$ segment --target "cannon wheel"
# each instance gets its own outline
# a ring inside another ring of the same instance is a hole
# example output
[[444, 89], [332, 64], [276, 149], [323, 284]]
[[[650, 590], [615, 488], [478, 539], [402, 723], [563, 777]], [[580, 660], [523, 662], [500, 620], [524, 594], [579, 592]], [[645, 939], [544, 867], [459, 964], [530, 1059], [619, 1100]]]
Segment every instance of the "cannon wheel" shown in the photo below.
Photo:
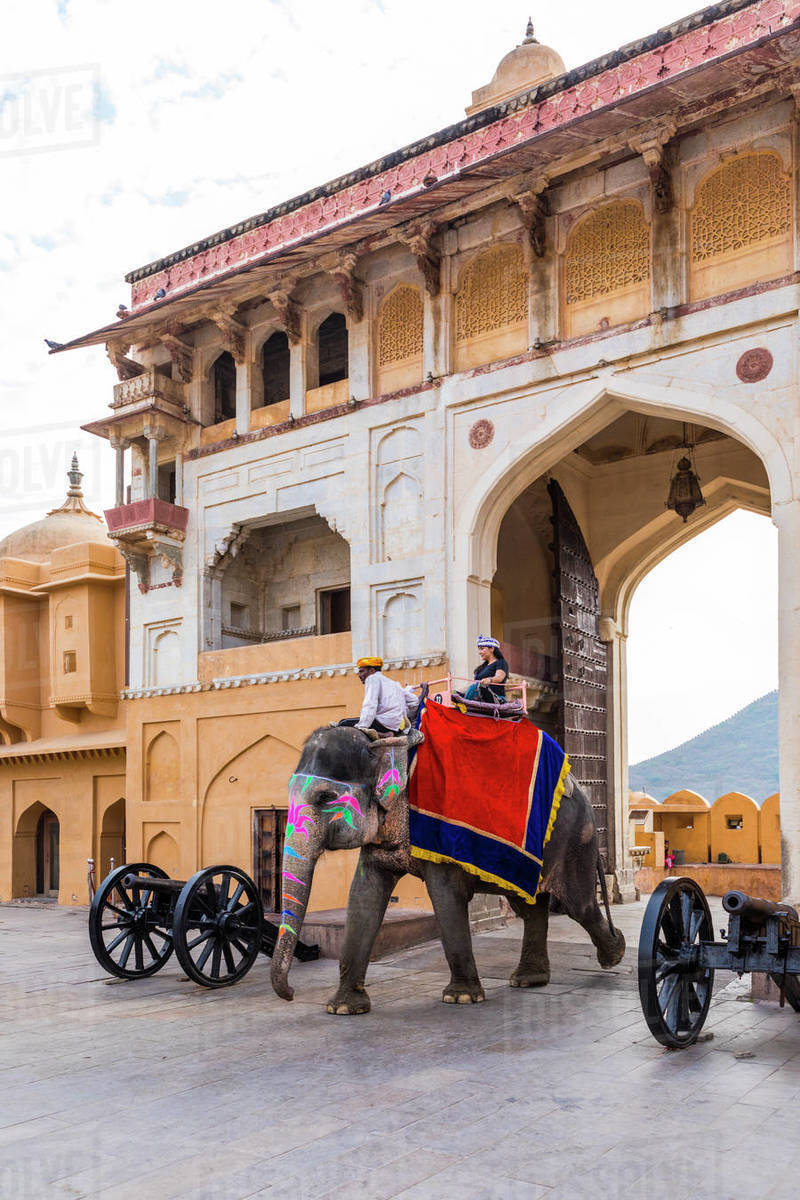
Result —
[[164, 879], [170, 878], [162, 869], [147, 863], [136, 863], [119, 866], [103, 880], [92, 901], [89, 916], [90, 944], [97, 960], [106, 971], [120, 978], [130, 980], [155, 974], [166, 962], [172, 953], [171, 905], [165, 904], [164, 893], [123, 886], [122, 879], [129, 874]]
[[198, 871], [183, 887], [176, 906], [173, 933], [177, 957], [187, 976], [197, 984], [213, 988], [228, 986], [243, 978], [253, 965], [262, 949], [263, 913], [261, 901], [253, 881], [244, 871], [232, 866], [215, 866]]
[[800, 1012], [800, 979], [794, 975], [788, 975], [784, 977], [781, 973], [773, 973], [770, 977], [778, 989], [784, 987], [785, 1000], [795, 1012]]
[[710, 911], [703, 891], [694, 880], [687, 878], [667, 878], [660, 883], [653, 893], [647, 907], [641, 928], [638, 961], [640, 998], [644, 1015], [651, 1033], [662, 1044], [673, 1049], [687, 1047], [696, 1041], [706, 1019], [713, 989], [714, 971], [698, 965], [696, 953], [700, 943], [713, 941], [713, 929]]

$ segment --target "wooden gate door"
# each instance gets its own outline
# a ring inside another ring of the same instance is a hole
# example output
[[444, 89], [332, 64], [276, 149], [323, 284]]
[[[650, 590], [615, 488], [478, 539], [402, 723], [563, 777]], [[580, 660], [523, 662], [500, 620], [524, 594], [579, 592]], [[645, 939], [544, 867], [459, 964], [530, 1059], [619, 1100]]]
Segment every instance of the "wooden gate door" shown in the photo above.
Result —
[[287, 818], [286, 810], [265, 808], [253, 810], [253, 874], [255, 883], [261, 897], [264, 911], [268, 913], [280, 913], [282, 906], [281, 879], [283, 848]]
[[594, 810], [602, 856], [607, 868], [610, 864], [609, 855], [606, 736], [607, 728], [607, 652], [598, 635], [599, 591], [589, 552], [577, 521], [559, 484], [552, 479], [548, 485], [552, 503], [554, 534], [556, 638], [559, 674], [558, 726], [557, 739], [569, 756], [575, 778], [581, 782]]

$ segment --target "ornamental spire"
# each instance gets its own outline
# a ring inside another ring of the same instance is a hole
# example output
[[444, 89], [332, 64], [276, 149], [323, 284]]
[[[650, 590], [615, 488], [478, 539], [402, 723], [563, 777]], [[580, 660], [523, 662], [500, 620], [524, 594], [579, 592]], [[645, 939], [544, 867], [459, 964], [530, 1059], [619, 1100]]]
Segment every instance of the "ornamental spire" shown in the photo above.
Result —
[[534, 35], [534, 28], [531, 16], [529, 16], [525, 32], [525, 37], [522, 44], [524, 45], [533, 44], [538, 44], [537, 40]]
[[70, 483], [65, 500], [62, 505], [48, 512], [48, 516], [63, 512], [78, 512], [100, 519], [96, 514], [91, 512], [84, 504], [83, 493], [81, 486], [83, 475], [79, 468], [77, 453], [73, 452], [70, 470], [66, 473]]

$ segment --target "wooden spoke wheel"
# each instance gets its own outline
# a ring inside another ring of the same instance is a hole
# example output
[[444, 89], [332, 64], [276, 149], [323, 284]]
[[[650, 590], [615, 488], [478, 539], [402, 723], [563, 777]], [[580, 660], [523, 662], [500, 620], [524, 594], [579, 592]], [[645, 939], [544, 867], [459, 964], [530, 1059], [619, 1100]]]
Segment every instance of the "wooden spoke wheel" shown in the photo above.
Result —
[[771, 973], [771, 979], [778, 989], [784, 988], [784, 994], [786, 1003], [796, 1012], [800, 1012], [800, 979], [795, 975], [786, 975], [785, 977], [780, 973]]
[[263, 912], [260, 898], [254, 883], [244, 871], [232, 866], [215, 866], [198, 871], [185, 885], [178, 898], [173, 929], [176, 952], [180, 964], [190, 979], [203, 986], [214, 988], [229, 986], [243, 978], [256, 961], [262, 946]]
[[699, 943], [714, 941], [711, 915], [704, 893], [696, 882], [688, 878], [668, 878], [661, 882], [651, 896], [641, 927], [638, 962], [640, 998], [644, 1015], [651, 1033], [662, 1044], [671, 1048], [682, 1048], [695, 1043], [705, 1021], [712, 996], [714, 971], [699, 964]]
[[155, 974], [166, 962], [172, 953], [172, 897], [165, 893], [144, 887], [124, 886], [123, 879], [129, 875], [161, 879], [170, 878], [162, 869], [147, 863], [134, 863], [118, 867], [103, 880], [92, 901], [89, 914], [89, 933], [91, 947], [99, 963], [107, 972], [123, 979], [135, 979]]

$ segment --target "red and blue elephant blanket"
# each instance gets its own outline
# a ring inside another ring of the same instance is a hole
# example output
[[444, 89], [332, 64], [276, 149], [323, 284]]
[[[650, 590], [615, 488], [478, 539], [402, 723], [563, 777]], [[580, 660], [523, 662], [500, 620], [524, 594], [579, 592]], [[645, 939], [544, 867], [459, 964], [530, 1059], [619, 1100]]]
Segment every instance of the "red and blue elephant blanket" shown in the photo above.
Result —
[[509, 889], [532, 903], [538, 890], [544, 850], [554, 825], [569, 768], [567, 756], [554, 740], [531, 723], [476, 718], [428, 700], [420, 723], [426, 739], [417, 751], [409, 782], [410, 838], [412, 856], [429, 860], [455, 863], [483, 879]]

